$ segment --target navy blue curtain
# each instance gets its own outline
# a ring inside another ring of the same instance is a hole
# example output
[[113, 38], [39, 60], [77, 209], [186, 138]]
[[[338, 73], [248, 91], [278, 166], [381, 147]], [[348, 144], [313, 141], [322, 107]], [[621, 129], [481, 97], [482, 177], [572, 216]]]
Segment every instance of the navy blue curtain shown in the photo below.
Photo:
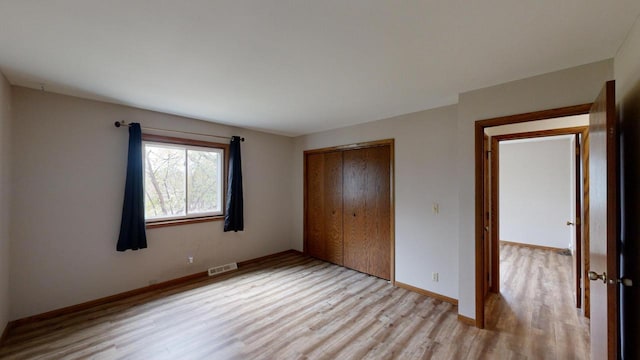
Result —
[[147, 247], [145, 227], [143, 176], [142, 145], [142, 137], [140, 125], [137, 123], [131, 123], [129, 127], [129, 134], [128, 157], [126, 180], [124, 200], [121, 223], [120, 232], [117, 244], [117, 251], [136, 250]]
[[230, 143], [229, 166], [227, 188], [226, 205], [224, 231], [242, 231], [244, 227], [243, 220], [243, 194], [242, 181], [241, 158], [241, 147], [240, 149], [241, 137], [233, 136]]

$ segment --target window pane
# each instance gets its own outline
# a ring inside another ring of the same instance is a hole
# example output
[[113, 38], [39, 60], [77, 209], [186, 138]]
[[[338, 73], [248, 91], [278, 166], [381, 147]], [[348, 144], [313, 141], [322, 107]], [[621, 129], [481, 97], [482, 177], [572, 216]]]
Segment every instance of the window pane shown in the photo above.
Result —
[[221, 155], [217, 152], [192, 150], [188, 150], [188, 213], [193, 214], [193, 213], [216, 212], [220, 211], [220, 195], [219, 178], [218, 180]]
[[145, 144], [145, 215], [147, 219], [153, 218], [185, 215], [186, 206], [185, 195], [186, 188], [185, 169], [185, 150], [181, 149], [157, 145]]

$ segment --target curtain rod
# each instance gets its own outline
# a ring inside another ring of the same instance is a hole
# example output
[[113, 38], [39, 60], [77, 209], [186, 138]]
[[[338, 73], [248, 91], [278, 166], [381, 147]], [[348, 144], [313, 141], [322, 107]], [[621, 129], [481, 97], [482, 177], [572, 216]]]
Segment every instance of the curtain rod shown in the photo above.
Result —
[[[157, 128], [149, 127], [142, 127], [141, 125], [141, 129], [146, 130], [153, 130], [157, 131], [170, 132], [186, 134], [213, 137], [227, 139], [231, 139], [231, 137], [226, 136], [222, 136], [210, 134], [191, 132], [175, 130]], [[123, 126], [128, 127], [131, 125], [123, 121], [117, 121], [113, 124], [118, 128]], [[243, 142], [245, 141], [245, 140], [244, 136], [239, 139]]]

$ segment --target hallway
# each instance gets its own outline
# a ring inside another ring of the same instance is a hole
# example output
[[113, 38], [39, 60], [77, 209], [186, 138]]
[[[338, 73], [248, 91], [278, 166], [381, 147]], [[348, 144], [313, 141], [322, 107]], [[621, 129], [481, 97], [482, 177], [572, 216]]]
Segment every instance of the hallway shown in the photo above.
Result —
[[507, 354], [499, 353], [507, 358], [517, 354], [532, 358], [555, 359], [589, 359], [589, 320], [583, 317], [580, 309], [575, 309], [572, 280], [572, 257], [563, 255], [551, 250], [544, 250], [508, 244], [501, 244], [500, 253], [501, 295], [491, 294], [486, 303], [486, 328], [496, 335], [494, 348], [509, 352]]

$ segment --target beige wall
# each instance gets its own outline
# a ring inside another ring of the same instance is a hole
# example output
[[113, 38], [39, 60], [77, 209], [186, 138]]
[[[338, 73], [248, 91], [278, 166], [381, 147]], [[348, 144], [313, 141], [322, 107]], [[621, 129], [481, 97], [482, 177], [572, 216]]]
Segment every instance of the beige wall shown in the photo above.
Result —
[[[475, 203], [474, 122], [482, 119], [593, 102], [604, 82], [613, 78], [613, 60], [607, 60], [460, 94], [459, 105], [421, 112], [296, 138], [294, 165], [294, 225], [292, 239], [294, 248], [301, 249], [303, 245], [303, 169], [303, 150], [379, 139], [396, 138], [396, 249], [396, 280], [424, 289], [459, 299], [459, 313], [475, 319]], [[431, 208], [434, 202], [440, 203], [440, 215], [434, 215]], [[440, 272], [440, 282], [431, 282], [431, 272]]]
[[614, 67], [616, 82], [616, 88], [618, 103], [620, 107], [621, 114], [623, 118], [627, 117], [632, 114], [638, 119], [639, 112], [640, 104], [636, 101], [640, 95], [640, 17], [636, 21], [614, 59]]
[[459, 311], [462, 315], [475, 318], [475, 200], [474, 124], [477, 120], [587, 103], [593, 101], [606, 81], [613, 79], [613, 61], [607, 60], [551, 73], [460, 94], [458, 109], [458, 139], [457, 176], [459, 180], [459, 265]]
[[[291, 216], [290, 201], [291, 182], [286, 174], [290, 174], [294, 140], [289, 138], [122, 106], [14, 87], [13, 92], [13, 172], [11, 274], [11, 320], [98, 298], [205, 270], [209, 267], [235, 261], [241, 261], [289, 249]], [[242, 145], [245, 209], [245, 232], [223, 233], [220, 221], [147, 230], [148, 248], [140, 251], [116, 252], [115, 247], [119, 229], [124, 187], [128, 137], [127, 130], [115, 128], [113, 124], [117, 120], [140, 122], [144, 126], [226, 135], [240, 135], [248, 139]], [[194, 264], [187, 264], [187, 256], [195, 256]]]
[[[458, 298], [457, 227], [458, 208], [456, 173], [456, 105], [404, 115], [379, 121], [303, 136], [296, 138], [294, 166], [294, 196], [293, 247], [301, 250], [303, 245], [303, 150], [391, 138], [395, 138], [395, 224], [396, 280], [424, 289], [454, 298]], [[431, 272], [439, 272], [439, 282], [432, 282]], [[433, 203], [439, 203], [439, 214], [433, 213]]]
[[506, 141], [501, 141], [499, 145], [499, 240], [564, 249], [573, 249], [573, 228], [566, 225], [566, 221], [574, 221], [575, 205], [575, 143], [573, 135], [558, 136]]
[[2, 73], [0, 73], [0, 333], [2, 333], [9, 319], [10, 297], [9, 283], [10, 265], [10, 203], [9, 199], [11, 192], [10, 157], [11, 150], [10, 145], [11, 139], [10, 135], [11, 117], [11, 88], [9, 84]]

